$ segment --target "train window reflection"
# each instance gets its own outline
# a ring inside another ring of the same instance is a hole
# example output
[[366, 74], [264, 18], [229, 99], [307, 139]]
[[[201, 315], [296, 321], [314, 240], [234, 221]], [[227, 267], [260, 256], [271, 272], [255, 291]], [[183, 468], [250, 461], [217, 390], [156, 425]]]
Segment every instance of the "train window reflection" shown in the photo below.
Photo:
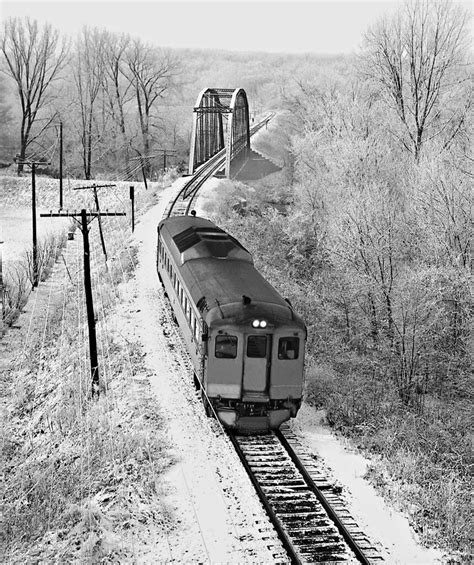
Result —
[[267, 341], [267, 336], [249, 336], [247, 342], [247, 356], [251, 358], [262, 358], [266, 357]]
[[236, 358], [237, 354], [237, 336], [220, 335], [216, 336], [215, 353], [215, 358]]
[[292, 360], [298, 358], [299, 346], [299, 337], [286, 337], [284, 338], [280, 338], [279, 342], [278, 353], [278, 359]]

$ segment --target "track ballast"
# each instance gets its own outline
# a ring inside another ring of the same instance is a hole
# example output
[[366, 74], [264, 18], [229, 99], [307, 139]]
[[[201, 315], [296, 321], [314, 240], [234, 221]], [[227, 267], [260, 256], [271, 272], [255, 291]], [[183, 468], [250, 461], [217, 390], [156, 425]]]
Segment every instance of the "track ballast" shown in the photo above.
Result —
[[377, 551], [366, 537], [346, 510], [337, 490], [320, 470], [313, 468], [311, 475], [306, 469], [292, 445], [297, 439], [286, 430], [282, 432], [255, 436], [239, 436], [231, 434], [230, 438], [273, 524], [292, 563], [378, 563], [382, 560]]

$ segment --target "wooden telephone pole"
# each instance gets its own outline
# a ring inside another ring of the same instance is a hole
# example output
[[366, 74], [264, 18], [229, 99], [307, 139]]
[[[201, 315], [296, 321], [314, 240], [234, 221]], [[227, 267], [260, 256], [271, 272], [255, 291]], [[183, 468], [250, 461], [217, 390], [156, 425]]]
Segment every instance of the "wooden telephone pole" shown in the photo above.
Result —
[[[1, 314], [1, 318], [0, 337], [2, 337], [5, 329], [5, 318], [6, 314], [5, 301], [5, 294], [3, 278], [2, 257], [2, 248], [0, 247], [0, 282]], [[0, 240], [0, 246], [5, 242]]]
[[64, 122], [60, 121], [59, 128], [59, 193], [60, 191], [59, 198], [59, 209], [62, 210], [63, 208], [63, 123]]
[[33, 252], [32, 260], [33, 264], [32, 283], [33, 288], [38, 287], [39, 277], [38, 268], [37, 245], [37, 232], [36, 209], [36, 165], [49, 165], [49, 162], [20, 160], [16, 158], [13, 161], [19, 164], [31, 166], [32, 176], [32, 238]]
[[[148, 189], [145, 173], [145, 169], [144, 165], [145, 161], [149, 161], [153, 158], [159, 157], [163, 156], [163, 170], [167, 169], [166, 168], [167, 162], [167, 157], [176, 157], [176, 149], [157, 149], [155, 154], [147, 155], [139, 155], [138, 157], [134, 157], [130, 158], [131, 161], [136, 160], [140, 160], [141, 167], [143, 179], [145, 185], [145, 189]], [[135, 149], [135, 151], [139, 151]]]
[[[97, 344], [95, 320], [91, 280], [90, 259], [89, 225], [96, 217], [105, 216], [125, 216], [126, 212], [100, 212], [96, 211], [88, 212], [84, 208], [80, 212], [72, 212], [41, 214], [40, 217], [72, 217], [77, 223], [82, 232], [83, 238], [84, 253], [83, 257], [84, 267], [84, 282], [89, 335], [89, 342], [91, 373], [92, 395], [99, 395], [99, 370], [97, 352]], [[80, 221], [75, 218], [80, 217]]]

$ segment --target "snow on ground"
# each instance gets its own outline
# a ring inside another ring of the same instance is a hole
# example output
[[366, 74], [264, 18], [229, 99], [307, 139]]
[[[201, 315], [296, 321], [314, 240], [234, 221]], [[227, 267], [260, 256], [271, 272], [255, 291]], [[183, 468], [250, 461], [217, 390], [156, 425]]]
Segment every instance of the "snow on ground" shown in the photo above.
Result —
[[349, 441], [335, 434], [324, 422], [324, 414], [303, 403], [296, 420], [292, 421], [292, 428], [298, 435], [309, 452], [321, 456], [332, 475], [341, 486], [348, 502], [348, 509], [366, 535], [379, 546], [383, 547], [382, 554], [387, 562], [391, 564], [431, 564], [444, 562], [441, 554], [438, 550], [424, 548], [417, 542], [415, 534], [411, 528], [406, 517], [388, 506], [364, 477], [370, 462], [351, 447]]
[[[4, 241], [1, 249], [3, 261], [7, 262], [11, 262], [19, 259], [22, 252], [32, 246], [32, 218], [31, 208], [12, 206], [2, 206], [0, 210], [0, 242]], [[46, 237], [51, 233], [58, 233], [69, 226], [70, 222], [70, 218], [55, 218], [41, 217], [40, 213], [49, 213], [50, 210], [39, 208], [37, 210], [37, 233], [38, 241]]]
[[168, 425], [168, 435], [176, 463], [168, 474], [164, 495], [165, 503], [180, 524], [179, 531], [155, 531], [148, 540], [143, 539], [141, 546], [134, 549], [141, 562], [171, 561], [178, 562], [243, 562], [275, 562], [275, 552], [268, 546], [279, 546], [261, 506], [246, 475], [228, 441], [221, 433], [216, 423], [205, 416], [203, 407], [196, 394], [190, 372], [180, 359], [179, 345], [167, 336], [174, 331], [163, 311], [163, 298], [156, 271], [156, 227], [162, 217], [166, 203], [183, 183], [181, 179], [163, 193], [159, 204], [148, 211], [137, 224], [134, 237], [138, 245], [138, 265], [135, 278], [129, 282], [128, 301], [122, 305], [122, 332], [137, 335], [143, 346], [147, 365], [153, 374], [151, 384]]

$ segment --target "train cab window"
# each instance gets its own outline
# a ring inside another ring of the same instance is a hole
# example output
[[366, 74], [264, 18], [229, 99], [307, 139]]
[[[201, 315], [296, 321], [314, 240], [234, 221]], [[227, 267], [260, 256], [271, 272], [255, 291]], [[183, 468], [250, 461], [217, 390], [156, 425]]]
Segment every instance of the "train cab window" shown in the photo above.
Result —
[[226, 359], [236, 358], [237, 354], [237, 337], [228, 335], [216, 335], [215, 352], [215, 357], [218, 358], [228, 358]]
[[299, 350], [299, 337], [286, 337], [284, 338], [280, 338], [279, 342], [278, 351], [278, 359], [289, 360], [297, 359]]
[[266, 357], [267, 351], [267, 336], [249, 336], [247, 340], [247, 357], [254, 358], [262, 358]]

